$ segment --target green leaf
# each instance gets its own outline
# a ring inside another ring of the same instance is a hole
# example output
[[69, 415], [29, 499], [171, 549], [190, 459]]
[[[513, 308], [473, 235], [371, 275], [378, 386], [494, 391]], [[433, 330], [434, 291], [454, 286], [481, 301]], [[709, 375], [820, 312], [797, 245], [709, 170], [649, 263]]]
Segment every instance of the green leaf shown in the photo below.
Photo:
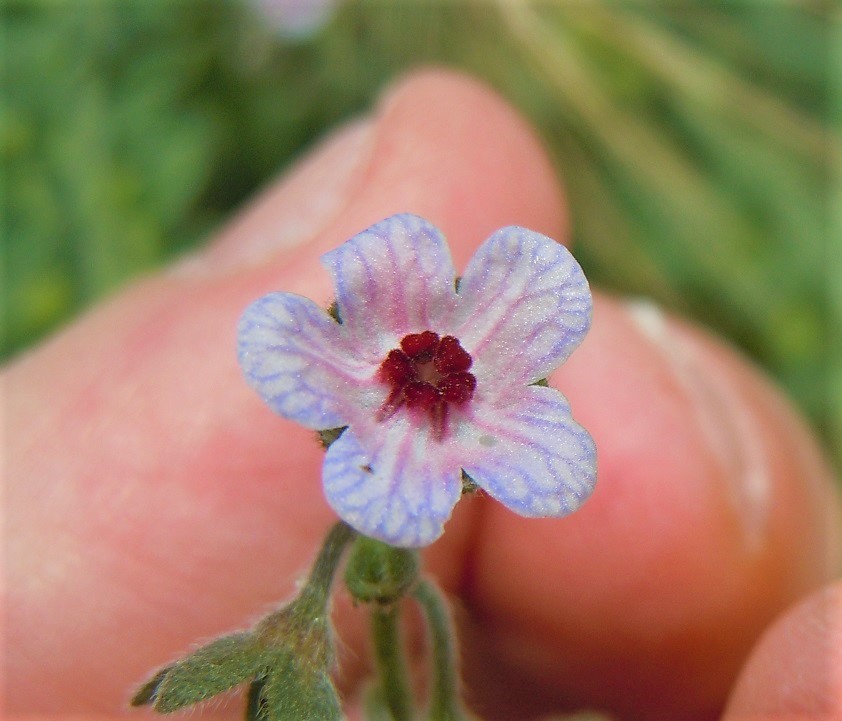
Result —
[[[237, 633], [217, 639], [161, 672], [139, 691], [135, 698], [149, 698], [154, 704], [154, 708], [161, 713], [168, 713], [210, 698], [254, 677], [266, 666], [265, 652], [257, 645], [251, 633]], [[152, 686], [159, 675], [161, 677], [156, 688]]]
[[159, 671], [137, 691], [130, 701], [130, 705], [136, 707], [146, 705], [152, 703], [156, 700], [159, 688], [169, 672], [173, 669], [172, 665], [163, 668]]

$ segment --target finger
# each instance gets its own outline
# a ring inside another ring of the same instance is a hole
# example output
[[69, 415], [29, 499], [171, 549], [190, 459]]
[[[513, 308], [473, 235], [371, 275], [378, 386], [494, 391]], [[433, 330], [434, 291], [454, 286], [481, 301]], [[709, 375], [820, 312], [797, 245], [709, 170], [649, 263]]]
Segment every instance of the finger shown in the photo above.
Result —
[[[530, 130], [512, 111], [488, 91], [463, 78], [438, 71], [413, 77], [387, 97], [374, 119], [349, 128], [236, 221], [209, 251], [134, 286], [16, 363], [7, 373], [9, 409], [16, 425], [9, 429], [10, 477], [8, 484], [8, 701], [11, 712], [117, 711], [125, 706], [133, 684], [196, 641], [238, 627], [290, 593], [334, 517], [323, 500], [319, 479], [322, 454], [310, 433], [274, 416], [244, 384], [234, 357], [234, 327], [243, 307], [267, 290], [298, 291], [326, 303], [331, 291], [317, 257], [373, 222], [400, 210], [426, 215], [452, 239], [458, 264], [495, 228], [517, 222], [558, 237], [564, 221], [554, 174]], [[441, 574], [456, 577], [470, 518], [455, 519], [438, 554]]]
[[723, 721], [750, 719], [754, 721], [772, 721], [785, 718], [794, 721], [835, 721], [842, 717], [842, 582], [837, 581], [801, 602], [775, 622], [763, 635], [742, 671], [729, 701]]
[[[178, 277], [153, 280], [126, 295], [18, 368], [19, 405], [30, 413], [27, 428], [18, 478], [34, 477], [34, 485], [18, 484], [15, 521], [30, 533], [12, 556], [25, 571], [27, 560], [55, 571], [15, 596], [20, 641], [31, 661], [21, 674], [59, 698], [63, 690], [82, 708], [113, 701], [131, 679], [196, 639], [238, 626], [253, 607], [284, 595], [330, 517], [316, 492], [320, 455], [304, 434], [269, 414], [242, 387], [224, 338], [241, 307], [263, 291], [282, 288], [328, 298], [330, 290], [315, 257], [369, 223], [400, 209], [426, 214], [449, 234], [460, 265], [479, 241], [500, 224], [519, 223], [557, 236], [562, 220], [551, 173], [530, 134], [503, 106], [475, 87], [452, 81], [447, 92], [439, 81], [411, 84], [385, 105], [368, 161], [350, 172], [351, 199], [327, 205], [324, 229], [305, 228], [267, 242], [308, 195], [308, 183], [322, 191], [325, 173], [308, 165], [309, 180], [269, 195], [207, 255], [183, 267]], [[679, 402], [661, 387], [669, 365], [623, 313], [596, 309], [602, 343], [588, 342], [560, 377], [579, 417], [595, 426], [602, 456], [600, 490], [587, 507], [605, 508], [565, 531], [575, 516], [543, 534], [536, 525], [507, 527], [506, 514], [483, 502], [462, 506], [432, 561], [448, 582], [464, 589], [488, 644], [472, 674], [479, 702], [494, 698], [488, 679], [501, 677], [508, 696], [523, 711], [533, 697], [557, 705], [562, 694], [575, 701], [605, 696], [615, 707], [657, 705], [698, 709], [722, 698], [717, 652], [700, 655], [693, 678], [671, 660], [690, 649], [695, 653], [716, 619], [725, 623], [715, 634], [730, 658], [789, 589], [814, 582], [816, 550], [805, 554], [803, 574], [793, 553], [781, 555], [784, 581], [768, 600], [745, 599], [748, 579], [777, 570], [766, 553], [737, 566], [736, 612], [728, 607], [729, 599], [701, 593], [700, 603], [676, 610], [668, 602], [677, 576], [660, 573], [659, 558], [672, 557], [674, 567], [688, 551], [698, 573], [732, 552], [721, 518], [730, 506], [702, 492], [706, 482], [731, 476], [711, 471], [711, 453], [693, 421], [697, 403]], [[786, 522], [768, 523], [768, 535], [782, 547], [813, 514], [816, 485], [788, 486], [795, 501]], [[122, 677], [95, 699], [93, 686], [67, 672], [57, 644], [102, 661], [81, 668], [92, 681], [104, 673]], [[534, 576], [523, 608], [512, 614], [511, 591], [492, 584], [493, 577]], [[532, 622], [542, 620], [551, 607], [562, 622], [587, 620], [577, 634], [559, 633], [558, 621], [536, 640]], [[821, 479], [811, 450], [793, 455], [792, 476]], [[611, 586], [619, 568], [643, 572], [629, 595]], [[571, 579], [554, 577], [545, 561], [554, 553], [570, 566]], [[787, 412], [745, 400], [754, 415], [788, 418]], [[672, 422], [683, 442], [663, 460], [656, 456], [673, 433]], [[687, 698], [654, 693], [679, 678]], [[450, 108], [459, 105], [483, 120], [479, 131]], [[640, 389], [649, 406], [618, 419], [618, 407], [633, 410]], [[570, 589], [589, 590], [580, 609], [571, 600]], [[96, 427], [107, 444], [88, 456]], [[461, 171], [446, 143], [455, 143], [466, 169]], [[752, 376], [743, 371], [734, 382], [744, 393]], [[694, 483], [674, 483], [698, 463]], [[629, 550], [640, 556], [637, 565], [619, 562]], [[551, 673], [559, 659], [569, 664], [559, 678]], [[38, 547], [48, 528], [58, 543]], [[360, 624], [346, 630], [355, 649]], [[431, 123], [428, 107], [447, 108]], [[109, 485], [110, 474], [125, 479], [125, 486]], [[46, 611], [47, 622], [22, 610]], [[147, 448], [157, 448], [154, 459], [141, 457]], [[67, 361], [84, 355], [89, 367]], [[92, 517], [95, 531], [79, 531]], [[732, 628], [748, 619], [748, 633]], [[784, 430], [769, 430], [775, 444]], [[513, 683], [526, 678], [519, 696]], [[470, 524], [481, 513], [478, 533]]]
[[586, 706], [611, 709], [625, 719], [716, 719], [736, 675], [757, 635], [783, 608], [830, 577], [838, 566], [839, 518], [829, 472], [807, 430], [777, 392], [746, 361], [720, 343], [648, 306], [603, 297], [596, 303], [593, 328], [582, 346], [551, 380], [569, 395], [575, 416], [593, 433], [598, 451], [598, 481], [595, 493], [579, 512], [561, 521], [520, 519], [494, 503], [484, 504], [474, 540], [470, 579], [464, 590], [470, 619], [474, 620], [471, 647], [464, 654], [475, 696], [488, 717], [514, 719], [534, 712]]

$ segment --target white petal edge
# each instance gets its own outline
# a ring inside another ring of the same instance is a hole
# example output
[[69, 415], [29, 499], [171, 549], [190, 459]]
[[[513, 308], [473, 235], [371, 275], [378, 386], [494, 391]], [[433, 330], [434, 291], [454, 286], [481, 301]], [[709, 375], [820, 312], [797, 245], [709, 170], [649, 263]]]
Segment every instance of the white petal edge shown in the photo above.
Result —
[[298, 295], [278, 292], [269, 294], [252, 303], [244, 312], [238, 325], [238, 358], [247, 381], [277, 414], [315, 430], [340, 427], [351, 421], [355, 408], [364, 403], [367, 381], [377, 369], [359, 360], [354, 346], [341, 326], [324, 310], [308, 299]]
[[461, 474], [458, 463], [441, 463], [441, 456], [434, 456], [427, 433], [420, 432], [414, 423], [405, 418], [396, 417], [382, 424], [383, 431], [373, 448], [364, 448], [350, 427], [327, 450], [323, 468], [323, 479], [326, 498], [338, 515], [360, 533], [399, 547], [422, 547], [430, 544], [442, 534], [444, 525], [461, 494]]
[[403, 335], [426, 330], [439, 330], [452, 315], [456, 303], [455, 273], [449, 249], [440, 231], [426, 220], [412, 214], [397, 214], [377, 223], [322, 257], [322, 263], [331, 274], [336, 291], [336, 298], [341, 319], [360, 341], [371, 361], [381, 360]]
[[469, 263], [460, 284], [457, 328], [454, 333], [475, 360], [474, 373], [481, 384], [488, 378], [505, 378], [508, 383], [529, 383], [546, 377], [562, 363], [581, 342], [590, 327], [592, 312], [592, 298], [588, 283], [580, 266], [567, 249], [547, 236], [524, 228], [509, 226], [494, 233], [477, 251]]
[[572, 418], [569, 405], [563, 395], [554, 388], [530, 385], [516, 402], [506, 409], [478, 409], [473, 422], [462, 429], [461, 445], [469, 462], [463, 464], [464, 470], [476, 483], [493, 497], [518, 514], [529, 517], [560, 517], [576, 511], [592, 493], [596, 479], [596, 449], [591, 435]]

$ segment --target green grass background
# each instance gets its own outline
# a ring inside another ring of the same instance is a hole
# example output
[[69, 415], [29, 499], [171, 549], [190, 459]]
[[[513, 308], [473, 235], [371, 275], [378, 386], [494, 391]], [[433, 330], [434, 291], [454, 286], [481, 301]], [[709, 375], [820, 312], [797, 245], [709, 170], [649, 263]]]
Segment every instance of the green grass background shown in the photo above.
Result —
[[191, 0], [9, 0], [2, 5], [2, 97], [0, 101], [0, 153], [2, 157], [3, 357], [9, 357], [126, 280], [199, 242], [243, 200], [329, 127], [369, 106], [388, 81], [407, 69], [430, 61], [463, 69], [489, 81], [535, 123], [562, 170], [569, 193], [580, 259], [594, 282], [619, 292], [646, 295], [719, 331], [771, 372], [808, 415], [837, 462], [842, 465], [842, 229], [839, 120], [842, 115], [842, 15], [838, 2], [681, 0], [668, 2], [588, 0], [527, 1], [407, 0], [338, 3], [325, 25], [297, 38], [269, 23], [247, 3]]

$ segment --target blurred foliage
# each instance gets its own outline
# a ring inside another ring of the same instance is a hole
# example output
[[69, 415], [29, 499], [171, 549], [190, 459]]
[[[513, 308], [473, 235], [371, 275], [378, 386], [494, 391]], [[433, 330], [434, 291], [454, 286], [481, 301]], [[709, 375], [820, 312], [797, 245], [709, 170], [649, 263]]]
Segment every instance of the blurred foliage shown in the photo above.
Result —
[[829, 122], [842, 106], [834, 90], [842, 70], [840, 7], [831, 2], [678, 2], [408, 0], [340, 3], [327, 23], [308, 37], [291, 37], [248, 4], [199, 0], [27, 0], [4, 4], [0, 150], [4, 171], [2, 247], [6, 258], [4, 356], [25, 345], [115, 285], [195, 243], [328, 126], [369, 106], [387, 82], [406, 68], [429, 62], [449, 64], [485, 78], [533, 119], [559, 164], [570, 198], [579, 255], [593, 281], [620, 292], [645, 295], [705, 323], [732, 339], [780, 380], [831, 442], [842, 436], [842, 338], [842, 295], [827, 270], [839, 265], [840, 249], [828, 243], [842, 221], [832, 194], [840, 163], [840, 140]]

